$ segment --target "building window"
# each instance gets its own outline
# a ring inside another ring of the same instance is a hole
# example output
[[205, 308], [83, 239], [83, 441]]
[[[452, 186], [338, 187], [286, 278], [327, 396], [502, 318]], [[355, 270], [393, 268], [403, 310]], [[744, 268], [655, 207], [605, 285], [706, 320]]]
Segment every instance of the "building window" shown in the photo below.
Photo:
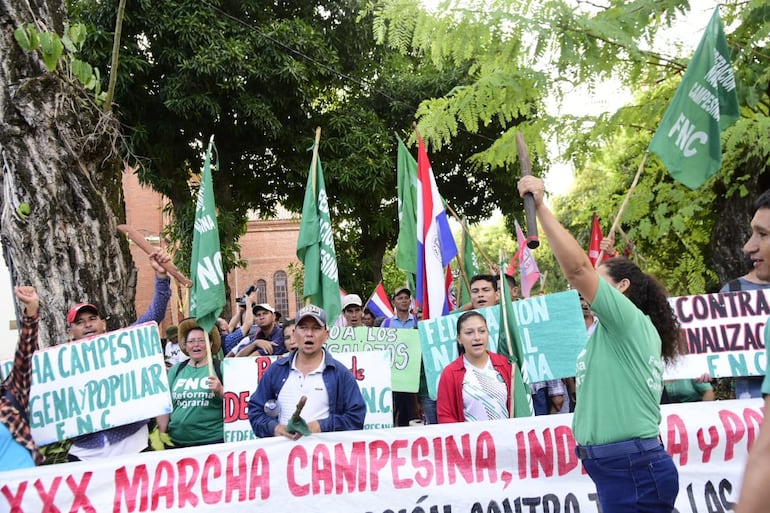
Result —
[[267, 303], [267, 287], [265, 279], [258, 279], [256, 282], [256, 293], [257, 303], [262, 304]]
[[284, 318], [288, 317], [289, 308], [288, 307], [288, 281], [286, 272], [282, 271], [277, 271], [274, 275], [274, 287], [275, 307], [276, 311], [280, 312]]
[[295, 307], [297, 312], [303, 308], [304, 304], [304, 302], [301, 291], [296, 291], [295, 289]]

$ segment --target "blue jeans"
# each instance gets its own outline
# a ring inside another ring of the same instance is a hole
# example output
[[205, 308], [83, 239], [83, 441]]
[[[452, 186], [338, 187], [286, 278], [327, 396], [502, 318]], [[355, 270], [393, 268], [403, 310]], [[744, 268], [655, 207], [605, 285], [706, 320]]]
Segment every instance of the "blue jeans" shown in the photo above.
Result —
[[672, 513], [679, 488], [678, 471], [672, 459], [662, 446], [652, 450], [617, 456], [582, 460], [583, 466], [595, 484], [602, 513]]
[[420, 396], [419, 398], [423, 411], [425, 417], [424, 421], [428, 424], [438, 424], [437, 417], [436, 401], [431, 399], [427, 397]]
[[550, 414], [550, 401], [548, 395], [548, 391], [547, 386], [539, 390], [534, 394], [532, 394], [533, 406], [533, 410], [535, 415], [537, 416]]

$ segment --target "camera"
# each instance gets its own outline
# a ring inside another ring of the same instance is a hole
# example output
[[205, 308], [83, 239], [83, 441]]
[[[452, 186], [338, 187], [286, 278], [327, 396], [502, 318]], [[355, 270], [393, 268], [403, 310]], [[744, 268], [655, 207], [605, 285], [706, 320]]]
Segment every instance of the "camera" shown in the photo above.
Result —
[[256, 290], [256, 286], [251, 284], [245, 292], [244, 295], [236, 300], [236, 303], [240, 306], [244, 306], [245, 308], [246, 302], [246, 298], [252, 293]]

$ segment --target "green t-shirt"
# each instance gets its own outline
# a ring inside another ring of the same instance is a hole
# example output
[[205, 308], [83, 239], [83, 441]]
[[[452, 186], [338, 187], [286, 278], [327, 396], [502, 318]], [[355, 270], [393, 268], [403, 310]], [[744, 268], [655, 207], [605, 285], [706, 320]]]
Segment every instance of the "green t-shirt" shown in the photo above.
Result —
[[597, 293], [591, 308], [598, 316], [598, 324], [584, 350], [578, 355], [576, 372], [577, 400], [573, 423], [573, 434], [579, 445], [597, 445], [638, 438], [653, 438], [659, 435], [659, 427], [661, 416], [659, 404], [662, 392], [663, 360], [661, 356], [661, 340], [651, 320], [619, 291], [600, 277]]
[[707, 382], [703, 383], [699, 383], [692, 379], [681, 379], [665, 383], [665, 387], [671, 402], [679, 403], [690, 402], [697, 402], [702, 400], [703, 393], [712, 389], [711, 384]]
[[765, 325], [764, 330], [764, 339], [766, 346], [767, 364], [766, 366], [765, 375], [762, 386], [761, 391], [764, 394], [770, 394], [770, 344], [766, 343], [770, 340], [770, 317]]
[[208, 366], [194, 367], [187, 365], [179, 371], [178, 364], [169, 372], [174, 381], [170, 384], [173, 410], [170, 416], [168, 431], [173, 443], [178, 446], [194, 446], [223, 440], [224, 435], [223, 404], [223, 399], [208, 388]]

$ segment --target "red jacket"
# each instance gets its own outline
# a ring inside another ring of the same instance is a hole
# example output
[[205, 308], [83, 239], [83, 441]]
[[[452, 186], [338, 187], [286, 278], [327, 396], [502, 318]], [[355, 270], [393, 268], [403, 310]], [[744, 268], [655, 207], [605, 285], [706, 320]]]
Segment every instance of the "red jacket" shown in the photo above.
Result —
[[[437, 394], [437, 415], [439, 423], [464, 422], [463, 398], [462, 385], [466, 371], [462, 355], [444, 369], [440, 377]], [[502, 375], [508, 392], [508, 408], [510, 413], [511, 407], [510, 399], [512, 367], [507, 358], [501, 355], [487, 351], [494, 369]]]

